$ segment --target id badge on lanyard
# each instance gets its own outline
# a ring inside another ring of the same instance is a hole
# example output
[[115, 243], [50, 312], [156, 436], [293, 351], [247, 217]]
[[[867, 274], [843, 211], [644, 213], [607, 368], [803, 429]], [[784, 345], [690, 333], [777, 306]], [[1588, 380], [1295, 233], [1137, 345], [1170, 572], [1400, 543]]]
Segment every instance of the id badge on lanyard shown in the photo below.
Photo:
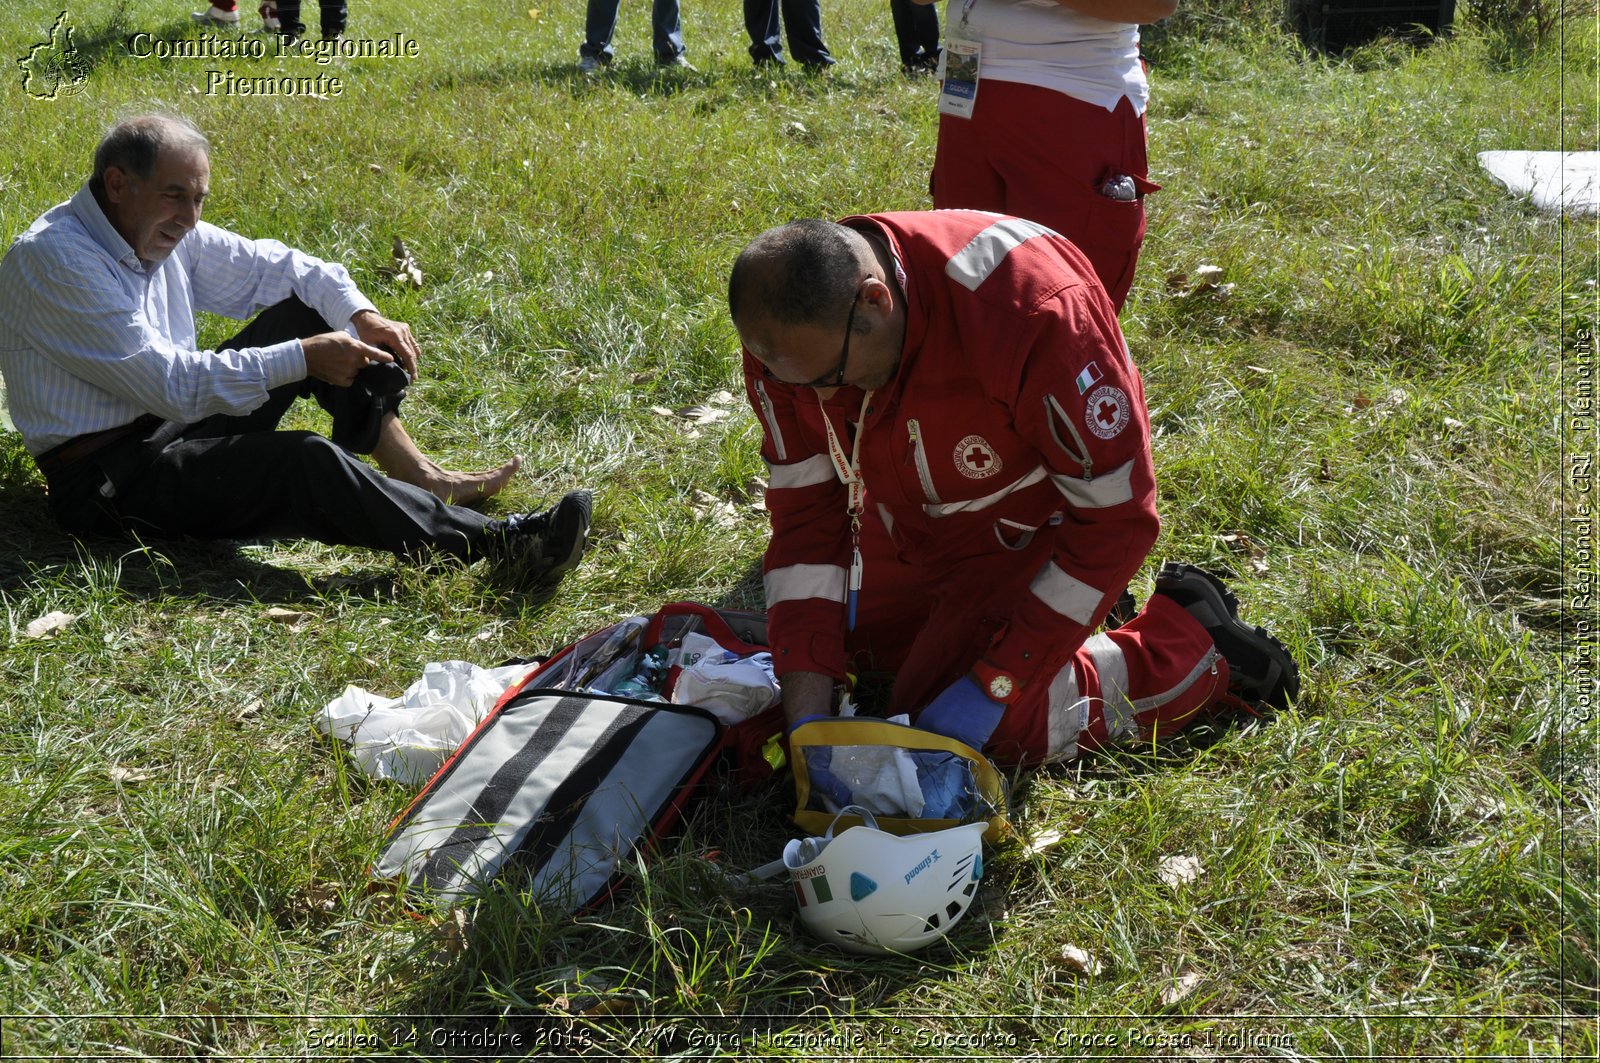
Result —
[[[946, 40], [941, 59], [942, 84], [938, 106], [939, 113], [964, 118], [972, 118], [980, 79], [981, 42], [952, 33]], [[964, 32], [968, 27], [968, 17], [976, 0], [965, 0], [958, 28]]]
[[830, 459], [840, 480], [847, 488], [847, 514], [850, 520], [852, 555], [846, 584], [847, 630], [854, 631], [856, 624], [858, 603], [864, 568], [860, 547], [861, 517], [864, 510], [865, 488], [860, 472], [859, 453], [870, 401], [873, 391], [864, 392], [851, 451], [847, 455], [834, 430], [825, 405], [819, 397], [823, 424], [827, 437]]

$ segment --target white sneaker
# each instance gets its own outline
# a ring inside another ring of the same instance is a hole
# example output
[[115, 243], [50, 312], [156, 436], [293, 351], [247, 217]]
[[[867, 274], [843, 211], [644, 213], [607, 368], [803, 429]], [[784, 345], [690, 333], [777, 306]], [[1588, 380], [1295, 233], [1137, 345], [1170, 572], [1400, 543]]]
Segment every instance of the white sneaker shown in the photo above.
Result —
[[577, 67], [579, 72], [585, 75], [596, 75], [607, 65], [598, 57], [587, 55], [582, 55]]
[[258, 12], [262, 20], [262, 32], [269, 33], [280, 32], [281, 24], [277, 14], [277, 4], [271, 0], [266, 0], [258, 6]]
[[192, 12], [190, 17], [194, 21], [200, 23], [214, 23], [222, 25], [236, 25], [240, 20], [240, 15], [237, 9], [231, 10], [225, 10], [213, 4], [205, 12]]

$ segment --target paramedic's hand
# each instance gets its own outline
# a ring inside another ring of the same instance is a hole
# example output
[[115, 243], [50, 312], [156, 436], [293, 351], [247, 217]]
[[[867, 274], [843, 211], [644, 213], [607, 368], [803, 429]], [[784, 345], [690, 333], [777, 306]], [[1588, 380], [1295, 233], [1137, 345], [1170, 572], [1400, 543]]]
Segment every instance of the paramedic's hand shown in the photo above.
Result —
[[988, 699], [971, 675], [967, 675], [953, 683], [937, 696], [913, 721], [915, 726], [956, 739], [976, 750], [981, 750], [998, 724], [1005, 710], [1005, 706]]

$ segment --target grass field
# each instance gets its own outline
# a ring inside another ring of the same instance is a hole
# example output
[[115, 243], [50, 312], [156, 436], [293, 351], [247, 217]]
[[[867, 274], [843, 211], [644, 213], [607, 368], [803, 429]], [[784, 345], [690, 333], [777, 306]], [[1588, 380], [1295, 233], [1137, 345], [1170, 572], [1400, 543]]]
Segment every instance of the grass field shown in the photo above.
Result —
[[[67, 11], [89, 77], [76, 93], [35, 100], [10, 62], [47, 37], [64, 0], [9, 0], [0, 14], [0, 239], [6, 242], [82, 182], [93, 145], [114, 116], [155, 105], [192, 116], [214, 142], [209, 220], [345, 262], [384, 311], [414, 324], [427, 355], [408, 421], [424, 447], [450, 465], [485, 466], [518, 451], [529, 467], [495, 511], [531, 508], [578, 484], [598, 494], [591, 556], [548, 603], [514, 594], [472, 570], [406, 571], [384, 556], [311, 545], [73, 544], [50, 524], [41, 480], [14, 433], [0, 432], [0, 1056], [222, 1058], [384, 1055], [873, 1058], [1594, 1058], [1600, 991], [1596, 800], [1593, 342], [1600, 254], [1594, 218], [1555, 219], [1509, 196], [1476, 167], [1487, 148], [1597, 149], [1597, 25], [1592, 8], [1531, 51], [1473, 30], [1421, 51], [1376, 44], [1337, 62], [1308, 56], [1253, 5], [1195, 3], [1153, 37], [1150, 233], [1123, 327], [1147, 381], [1165, 526], [1156, 554], [1229, 570], [1250, 617], [1278, 632], [1304, 665], [1301, 702], [1269, 724], [1097, 757], [1015, 780], [1017, 841], [993, 853], [977, 908], [945, 944], [907, 960], [855, 959], [814, 947], [797, 924], [788, 887], [731, 888], [706, 869], [708, 851], [739, 868], [770, 861], [788, 836], [786, 792], [712, 795], [666, 855], [635, 868], [618, 902], [593, 916], [540, 915], [509, 884], [458, 916], [414, 920], [364, 872], [409, 790], [366, 780], [311, 718], [349, 683], [396, 694], [431, 660], [497, 661], [547, 651], [611, 619], [681, 597], [751, 607], [766, 517], [748, 498], [762, 470], [756, 421], [737, 404], [737, 343], [723, 306], [726, 267], [752, 234], [790, 217], [924, 207], [936, 125], [932, 84], [900, 76], [884, 5], [824, 4], [834, 74], [753, 73], [731, 0], [687, 5], [684, 28], [696, 72], [655, 71], [644, 4], [624, 4], [614, 68], [594, 81], [574, 72], [583, 7], [355, 1], [351, 37], [415, 40], [415, 59], [139, 59], [129, 40], [197, 37], [175, 0], [80, 0]], [[211, 69], [241, 77], [337, 77], [321, 99], [206, 95]], [[399, 235], [426, 273], [419, 292], [384, 274]], [[1157, 871], [1174, 854], [1199, 858], [1199, 878], [1171, 888]], [[52, 638], [27, 638], [28, 623], [55, 610], [76, 618]], [[728, 414], [697, 425], [669, 413], [698, 403]], [[1220, 266], [1219, 286], [1183, 280]]]

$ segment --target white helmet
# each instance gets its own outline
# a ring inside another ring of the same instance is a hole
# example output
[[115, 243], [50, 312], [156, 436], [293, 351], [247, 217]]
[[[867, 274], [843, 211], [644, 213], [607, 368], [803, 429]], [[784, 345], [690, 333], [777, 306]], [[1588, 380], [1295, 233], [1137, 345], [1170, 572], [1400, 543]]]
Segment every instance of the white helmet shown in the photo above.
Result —
[[843, 811], [860, 814], [867, 824], [852, 826], [834, 838], [831, 825], [825, 836], [791, 840], [782, 854], [799, 902], [800, 920], [814, 935], [853, 954], [910, 953], [945, 936], [969, 909], [982, 874], [982, 838], [988, 824], [980, 822], [900, 838], [877, 829], [872, 813], [853, 805]]

